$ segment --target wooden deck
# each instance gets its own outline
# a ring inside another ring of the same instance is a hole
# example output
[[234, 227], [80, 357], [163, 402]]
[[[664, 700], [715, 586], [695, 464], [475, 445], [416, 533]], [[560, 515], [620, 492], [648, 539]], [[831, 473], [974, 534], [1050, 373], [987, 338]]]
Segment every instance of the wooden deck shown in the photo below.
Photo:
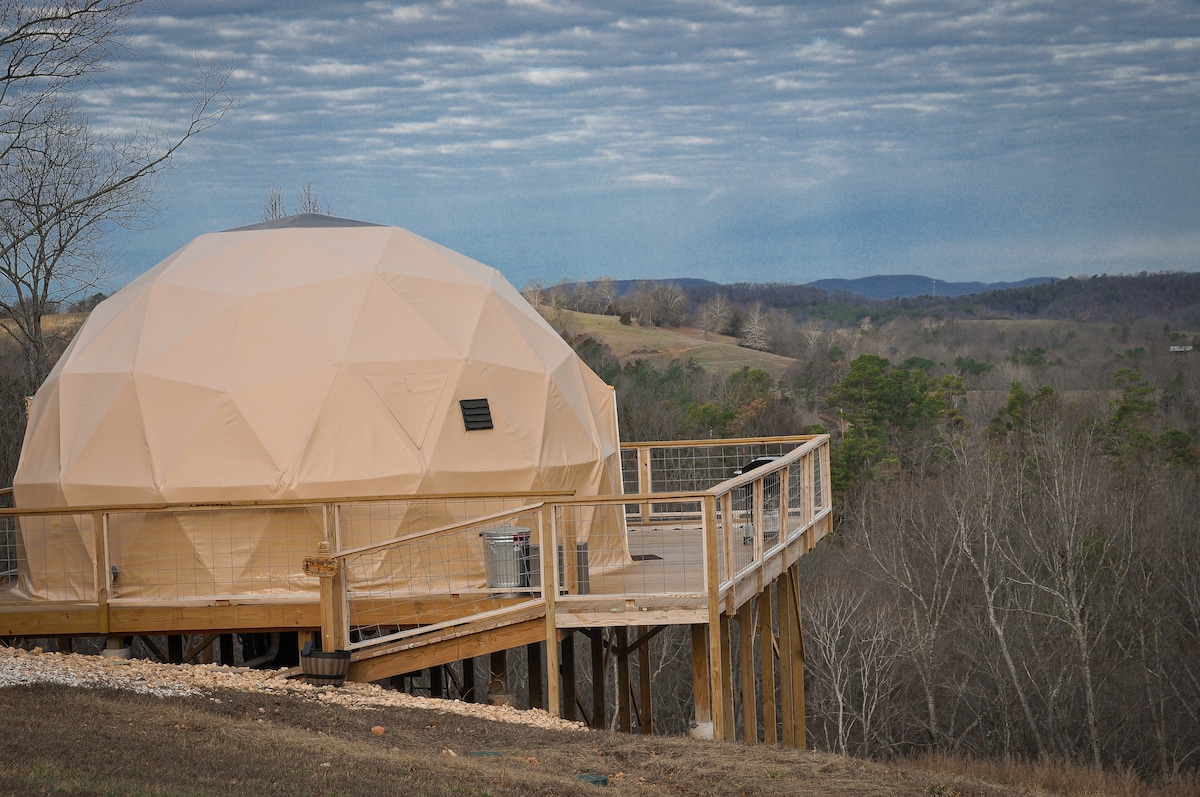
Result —
[[[634, 626], [634, 643], [620, 643], [619, 657], [633, 655], [663, 625], [691, 626], [697, 721], [711, 720], [717, 739], [733, 734], [729, 620], [737, 617], [741, 646], [762, 638], [763, 651], [779, 656], [779, 673], [786, 744], [803, 738], [803, 686], [796, 562], [832, 529], [828, 483], [828, 437], [771, 438], [772, 445], [793, 447], [767, 466], [729, 479], [733, 461], [744, 461], [758, 441], [707, 441], [631, 446], [639, 493], [620, 496], [581, 498], [551, 496], [483, 518], [473, 518], [354, 549], [336, 550], [338, 502], [303, 502], [306, 512], [325, 518], [325, 549], [297, 552], [296, 558], [312, 559], [320, 590], [293, 595], [245, 594], [184, 599], [132, 600], [113, 589], [117, 570], [108, 565], [109, 516], [147, 511], [137, 507], [88, 507], [62, 511], [89, 514], [92, 558], [80, 571], [95, 587], [95, 599], [65, 602], [22, 599], [12, 578], [0, 586], [0, 637], [180, 635], [294, 631], [321, 641], [323, 649], [352, 649], [350, 679], [373, 680], [523, 646], [539, 647], [547, 673], [564, 673], [563, 679], [546, 678], [546, 708], [559, 713], [573, 705], [572, 663], [559, 658], [569, 653], [566, 642], [576, 630], [612, 629], [620, 640]], [[520, 526], [535, 525], [542, 550], [565, 549], [564, 562], [542, 556], [528, 585], [512, 589], [447, 589], [413, 583], [369, 595], [346, 582], [353, 557], [394, 546], [396, 556], [444, 536], [478, 538], [484, 524], [520, 515]], [[632, 558], [613, 565], [610, 544], [603, 562], [586, 560], [574, 540], [588, 538], [570, 525], [606, 506], [635, 508], [618, 524]], [[704, 490], [655, 490], [664, 481], [655, 468], [678, 465], [690, 449], [720, 449], [687, 473], [690, 485], [698, 472], [715, 473], [715, 485]], [[0, 539], [0, 570], [12, 569], [21, 546]], [[239, 512], [289, 511], [289, 505], [247, 504], [236, 507]], [[754, 673], [742, 673], [744, 700], [754, 704]], [[438, 500], [424, 496], [354, 500], [387, 503]], [[20, 510], [0, 510], [14, 535]], [[558, 580], [559, 590], [541, 591], [536, 585]], [[205, 512], [205, 506], [179, 507], [179, 513]], [[774, 661], [760, 677], [775, 680]], [[229, 504], [211, 507], [215, 512], [229, 512]], [[643, 684], [647, 713], [650, 686]], [[776, 722], [763, 714], [773, 733]]]

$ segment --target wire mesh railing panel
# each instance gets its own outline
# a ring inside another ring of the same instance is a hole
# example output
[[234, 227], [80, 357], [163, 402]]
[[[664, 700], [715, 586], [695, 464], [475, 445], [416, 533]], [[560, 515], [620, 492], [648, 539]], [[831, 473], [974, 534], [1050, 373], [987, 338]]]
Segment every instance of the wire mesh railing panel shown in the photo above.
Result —
[[[351, 647], [377, 643], [381, 640], [414, 636], [465, 621], [482, 614], [513, 606], [541, 595], [541, 533], [537, 509], [509, 512], [474, 521], [451, 523], [452, 527], [409, 532], [404, 520], [409, 517], [407, 502], [387, 502], [405, 534], [393, 541], [375, 544], [367, 550], [344, 555]], [[377, 521], [385, 507], [373, 507]]]
[[768, 443], [710, 444], [689, 446], [677, 448], [657, 448], [651, 450], [652, 492], [685, 492], [706, 490], [752, 467], [757, 460], [772, 458], [777, 459], [796, 447], [796, 442], [772, 442]]
[[89, 514], [67, 514], [63, 515], [11, 515], [0, 517], [0, 601], [95, 602], [99, 599], [96, 580], [96, 535], [93, 526], [93, 516]]
[[531, 502], [528, 497], [514, 495], [489, 497], [425, 498], [417, 497], [401, 499], [374, 501], [345, 502], [337, 504], [337, 547], [342, 550], [367, 546], [415, 533], [519, 508]]
[[184, 601], [200, 599], [258, 598], [277, 596], [317, 598], [319, 591], [317, 580], [303, 573], [303, 560], [324, 537], [324, 506], [224, 508], [146, 512], [122, 511], [108, 514], [108, 536], [112, 599]]
[[10, 516], [0, 518], [0, 590], [7, 590], [14, 586], [21, 571], [20, 563], [22, 558], [19, 553], [18, 540], [18, 518]]
[[787, 538], [790, 539], [801, 534], [807, 522], [805, 515], [805, 502], [806, 481], [805, 476], [807, 457], [797, 461], [789, 468], [787, 498]]
[[701, 521], [701, 500], [677, 501], [679, 513], [675, 519], [643, 525], [627, 525], [619, 504], [609, 503], [560, 505], [555, 507], [555, 525], [558, 542], [560, 591], [565, 596], [601, 596], [696, 595], [704, 592], [703, 528]]
[[626, 494], [636, 494], [640, 493], [638, 475], [638, 448], [623, 448], [620, 453], [623, 491]]
[[[622, 450], [623, 483], [630, 494], [648, 489], [652, 493], [705, 491], [726, 480], [749, 470], [774, 462], [796, 448], [803, 440], [794, 439], [778, 441], [755, 441], [701, 443], [678, 445], [648, 445], [644, 447], [630, 447]], [[627, 517], [647, 522], [681, 512], [673, 502], [626, 505]], [[639, 450], [644, 451], [649, 463], [648, 486], [639, 479]]]
[[818, 449], [812, 456], [813, 466], [813, 471], [814, 511], [820, 511], [827, 508], [828, 492], [825, 483], [825, 476], [823, 470], [821, 453]]
[[[731, 490], [730, 502], [732, 518], [730, 548], [733, 555], [732, 572], [736, 573], [755, 561], [756, 535], [756, 520], [754, 495], [755, 481]], [[722, 570], [723, 577], [726, 571]]]

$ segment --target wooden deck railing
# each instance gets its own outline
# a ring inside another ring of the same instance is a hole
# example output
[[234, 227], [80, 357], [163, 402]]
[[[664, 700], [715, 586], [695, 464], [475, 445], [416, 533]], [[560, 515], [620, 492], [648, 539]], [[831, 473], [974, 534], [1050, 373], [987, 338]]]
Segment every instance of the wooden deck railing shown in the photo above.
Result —
[[[178, 506], [83, 507], [46, 510], [0, 509], [0, 636], [176, 633], [239, 630], [322, 630], [327, 645], [357, 650], [359, 656], [544, 617], [548, 635], [562, 627], [711, 623], [720, 613], [731, 614], [805, 553], [829, 530], [828, 436], [630, 444], [621, 447], [628, 495], [582, 497], [557, 494], [495, 493]], [[772, 458], [740, 476], [736, 472], [760, 456]], [[234, 561], [226, 551], [254, 549], [244, 561]]]

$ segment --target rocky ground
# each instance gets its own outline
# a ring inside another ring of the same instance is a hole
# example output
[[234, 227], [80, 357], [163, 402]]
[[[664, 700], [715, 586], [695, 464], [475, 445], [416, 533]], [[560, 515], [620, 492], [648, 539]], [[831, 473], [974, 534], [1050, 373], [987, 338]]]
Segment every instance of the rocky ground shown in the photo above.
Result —
[[185, 665], [168, 665], [141, 659], [125, 659], [76, 654], [47, 653], [38, 648], [28, 651], [18, 648], [0, 647], [0, 688], [22, 684], [48, 683], [79, 687], [117, 689], [164, 697], [209, 696], [218, 701], [217, 693], [231, 691], [284, 695], [350, 708], [372, 708], [395, 707], [422, 709], [556, 730], [582, 731], [587, 729], [582, 723], [568, 722], [540, 710], [521, 710], [508, 706], [493, 706], [427, 698], [385, 689], [375, 685], [349, 682], [340, 687], [310, 685], [300, 679], [286, 677], [287, 670], [259, 670], [209, 664]]

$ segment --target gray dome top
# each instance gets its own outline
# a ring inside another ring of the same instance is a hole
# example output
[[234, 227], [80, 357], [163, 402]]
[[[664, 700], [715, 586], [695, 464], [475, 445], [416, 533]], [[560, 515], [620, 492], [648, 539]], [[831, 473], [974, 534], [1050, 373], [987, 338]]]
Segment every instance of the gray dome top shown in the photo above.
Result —
[[290, 228], [324, 228], [347, 227], [372, 227], [383, 226], [374, 223], [342, 218], [323, 214], [301, 213], [231, 229], [223, 232], [234, 232], [268, 230]]

